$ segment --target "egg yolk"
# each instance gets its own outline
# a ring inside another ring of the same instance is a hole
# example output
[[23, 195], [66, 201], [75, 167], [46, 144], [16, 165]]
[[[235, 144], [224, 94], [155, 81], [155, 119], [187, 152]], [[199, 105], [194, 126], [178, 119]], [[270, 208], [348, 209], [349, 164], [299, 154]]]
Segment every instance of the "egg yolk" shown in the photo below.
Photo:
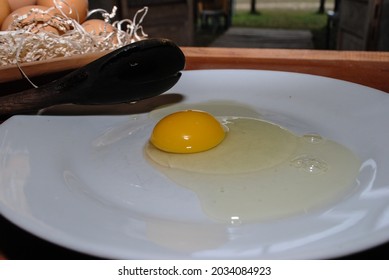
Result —
[[150, 141], [154, 146], [163, 151], [173, 153], [195, 153], [205, 151], [210, 149], [222, 142], [225, 136], [225, 132], [220, 122], [207, 112], [195, 110], [186, 110], [173, 113], [165, 117], [158, 122], [154, 128], [151, 136]]

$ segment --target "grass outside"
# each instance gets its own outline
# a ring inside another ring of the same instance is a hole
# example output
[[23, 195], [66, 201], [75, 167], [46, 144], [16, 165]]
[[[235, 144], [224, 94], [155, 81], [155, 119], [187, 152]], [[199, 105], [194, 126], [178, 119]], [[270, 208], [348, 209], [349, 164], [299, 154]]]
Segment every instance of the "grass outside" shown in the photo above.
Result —
[[[318, 13], [320, 3], [319, 0], [256, 0], [257, 14], [250, 14], [250, 0], [235, 0], [233, 7], [232, 27], [262, 28], [298, 30], [310, 30], [313, 35], [313, 41], [315, 49], [326, 49], [325, 42], [327, 18], [326, 13], [322, 14]], [[326, 0], [325, 5], [326, 10], [334, 8], [334, 0]]]
[[232, 21], [233, 26], [242, 27], [265, 28], [288, 29], [302, 29], [309, 30], [320, 29], [326, 26], [327, 18], [325, 14], [319, 14], [314, 11], [308, 10], [283, 10], [275, 9], [273, 10], [263, 10], [257, 14], [252, 14], [248, 12], [244, 11], [237, 11], [234, 15]]
[[[281, 6], [285, 4], [289, 4], [289, 3], [297, 5], [303, 3], [309, 4], [310, 5], [314, 5], [318, 7], [319, 7], [320, 0], [256, 0], [256, 6], [260, 8], [261, 8], [261, 4], [266, 4], [270, 3], [275, 5], [273, 6]], [[252, 0], [235, 0], [234, 5], [239, 11], [239, 5], [250, 5], [251, 1]], [[334, 0], [326, 0], [325, 3], [326, 7], [333, 7], [334, 3]]]
[[236, 11], [232, 19], [232, 25], [236, 27], [263, 28], [298, 30], [311, 30], [313, 38], [314, 49], [325, 49], [326, 47], [325, 41], [327, 18], [326, 14], [318, 14], [317, 10], [307, 9], [292, 10], [286, 9], [262, 9], [256, 14], [252, 14], [247, 11]]

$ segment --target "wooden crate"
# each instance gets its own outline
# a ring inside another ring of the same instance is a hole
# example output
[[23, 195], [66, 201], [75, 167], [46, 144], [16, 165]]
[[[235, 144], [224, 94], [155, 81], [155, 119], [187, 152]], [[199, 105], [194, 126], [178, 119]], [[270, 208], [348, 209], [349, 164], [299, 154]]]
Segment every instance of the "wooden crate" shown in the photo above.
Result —
[[381, 34], [380, 24], [382, 20], [382, 9], [384, 1], [382, 0], [342, 0], [340, 6], [339, 31], [338, 33], [337, 48], [341, 50], [376, 50]]
[[146, 6], [150, 8], [142, 24], [145, 32], [151, 37], [167, 38], [175, 41], [178, 45], [185, 46], [189, 46], [193, 45], [194, 35], [193, 4], [193, 0], [122, 0], [119, 8], [123, 19], [124, 18], [132, 19], [136, 12], [138, 10]]

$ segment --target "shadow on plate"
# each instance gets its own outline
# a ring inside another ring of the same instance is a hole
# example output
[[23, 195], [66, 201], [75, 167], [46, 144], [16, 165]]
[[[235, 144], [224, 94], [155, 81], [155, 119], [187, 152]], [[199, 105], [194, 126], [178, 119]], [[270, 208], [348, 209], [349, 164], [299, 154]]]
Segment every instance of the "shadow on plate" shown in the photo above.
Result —
[[159, 107], [174, 104], [180, 102], [184, 99], [184, 95], [177, 93], [168, 93], [135, 102], [117, 104], [103, 105], [80, 105], [72, 104], [58, 105], [43, 109], [37, 114], [42, 115], [61, 115], [65, 116], [92, 115], [121, 115], [136, 114], [147, 113]]

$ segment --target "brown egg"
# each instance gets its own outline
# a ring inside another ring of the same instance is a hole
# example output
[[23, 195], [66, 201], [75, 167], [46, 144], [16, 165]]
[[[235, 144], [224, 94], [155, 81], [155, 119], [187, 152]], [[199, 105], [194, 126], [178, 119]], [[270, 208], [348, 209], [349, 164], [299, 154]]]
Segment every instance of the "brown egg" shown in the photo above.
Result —
[[85, 21], [82, 25], [82, 26], [86, 32], [96, 35], [101, 36], [101, 39], [97, 37], [97, 38], [94, 39], [101, 43], [102, 41], [107, 42], [114, 43], [112, 44], [117, 44], [118, 41], [116, 36], [112, 36], [107, 39], [108, 35], [109, 35], [116, 30], [115, 29], [111, 24], [107, 23], [104, 22], [104, 20], [98, 19], [92, 19]]
[[0, 0], [0, 27], [5, 19], [11, 12], [11, 10], [9, 4], [7, 0]]
[[[26, 23], [32, 19], [35, 16], [35, 20], [37, 23], [37, 27], [30, 31], [36, 33], [40, 30], [43, 30], [47, 32], [51, 32], [57, 34], [59, 34], [59, 32], [55, 27], [51, 26], [44, 26], [44, 25], [51, 17], [55, 12], [53, 11], [46, 15], [42, 15], [38, 14], [39, 15], [31, 15], [22, 21], [22, 23]], [[1, 30], [4, 31], [8, 30], [12, 30], [12, 26], [11, 25], [14, 20], [14, 19], [13, 15], [18, 14], [16, 15], [21, 16], [27, 14], [31, 11], [31, 9], [35, 8], [43, 10], [47, 10], [48, 8], [49, 7], [34, 5], [29, 5], [31, 6], [26, 6], [18, 9], [13, 12], [6, 17], [1, 27]]]
[[92, 33], [96, 35], [104, 35], [110, 33], [114, 31], [114, 29], [112, 25], [108, 23], [105, 23], [105, 21], [100, 19], [90, 19], [81, 24], [88, 33]]
[[[57, 0], [56, 2], [61, 8], [61, 9], [67, 16], [76, 20], [80, 23], [84, 22], [87, 16], [88, 10], [88, 0]], [[37, 0], [37, 4], [42, 6], [51, 7], [55, 6], [53, 0]]]
[[15, 11], [17, 9], [21, 7], [30, 5], [34, 5], [36, 4], [36, 0], [8, 0], [9, 5], [11, 9], [11, 11]]

